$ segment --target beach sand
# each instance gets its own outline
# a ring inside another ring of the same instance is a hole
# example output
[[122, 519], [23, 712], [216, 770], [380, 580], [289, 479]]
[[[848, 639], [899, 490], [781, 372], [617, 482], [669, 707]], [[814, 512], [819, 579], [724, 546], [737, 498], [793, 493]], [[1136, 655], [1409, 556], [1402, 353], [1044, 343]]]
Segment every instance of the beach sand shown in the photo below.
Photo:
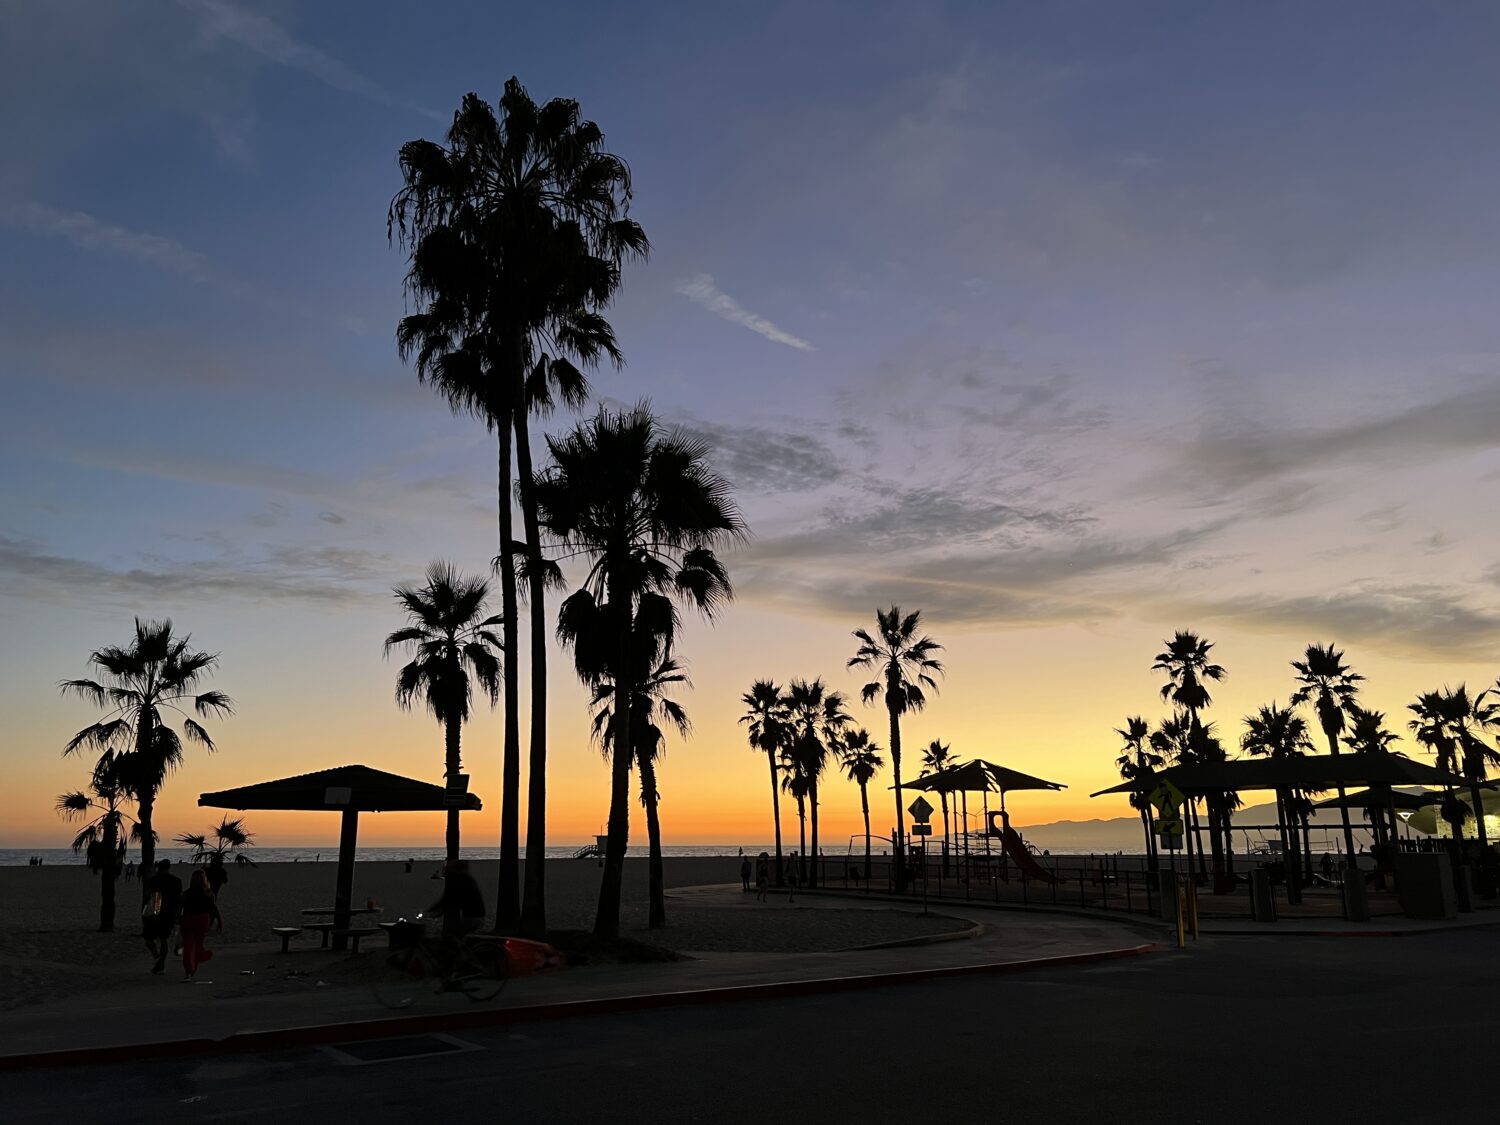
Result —
[[[109, 987], [148, 970], [150, 961], [139, 935], [139, 883], [122, 880], [117, 884], [116, 932], [98, 934], [99, 883], [83, 866], [58, 866], [0, 868], [0, 1010]], [[668, 929], [647, 930], [647, 860], [627, 858], [622, 899], [622, 934], [638, 940], [682, 952], [808, 952], [836, 950], [958, 929], [953, 919], [888, 910], [757, 910], [752, 893], [726, 907], [671, 900], [671, 888], [738, 883], [739, 861], [736, 857], [672, 858], [663, 860], [668, 897]], [[263, 945], [276, 941], [270, 927], [298, 924], [300, 909], [333, 906], [336, 864], [324, 862], [230, 867], [230, 881], [219, 897], [225, 932], [210, 935], [209, 947]], [[425, 911], [441, 893], [441, 882], [432, 878], [436, 863], [418, 863], [409, 875], [400, 862], [365, 862], [355, 867], [354, 905], [374, 899], [386, 919]], [[595, 860], [547, 860], [548, 922], [550, 929], [586, 929], [592, 926], [601, 872]], [[499, 863], [478, 861], [471, 866], [488, 903], [493, 903]], [[297, 942], [315, 949], [318, 937], [304, 934]], [[186, 882], [192, 869], [174, 864], [174, 872]]]

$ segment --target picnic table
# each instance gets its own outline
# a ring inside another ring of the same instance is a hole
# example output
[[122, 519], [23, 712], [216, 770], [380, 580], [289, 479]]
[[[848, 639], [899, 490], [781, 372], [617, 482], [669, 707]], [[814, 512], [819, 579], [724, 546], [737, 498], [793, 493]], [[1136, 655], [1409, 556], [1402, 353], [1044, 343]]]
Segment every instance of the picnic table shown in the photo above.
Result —
[[[378, 932], [372, 927], [367, 930], [356, 926], [356, 920], [361, 916], [371, 915], [378, 916], [384, 912], [382, 907], [352, 907], [343, 912], [335, 907], [305, 908], [300, 911], [303, 929], [319, 931], [322, 947], [327, 949], [331, 935], [342, 933], [346, 936], [372, 934]], [[346, 916], [345, 929], [341, 931], [338, 924], [338, 917], [341, 913]]]

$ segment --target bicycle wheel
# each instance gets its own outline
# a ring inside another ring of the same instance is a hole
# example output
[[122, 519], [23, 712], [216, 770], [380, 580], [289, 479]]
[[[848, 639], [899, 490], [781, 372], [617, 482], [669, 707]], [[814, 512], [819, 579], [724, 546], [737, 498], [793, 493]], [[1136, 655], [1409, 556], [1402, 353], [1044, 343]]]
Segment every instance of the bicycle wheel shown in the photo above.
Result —
[[421, 994], [432, 991], [433, 968], [427, 951], [419, 945], [408, 948], [395, 950], [389, 955], [372, 984], [372, 990], [377, 1000], [386, 1007], [398, 1010], [411, 1007]]
[[507, 958], [503, 944], [487, 941], [466, 946], [463, 958], [453, 978], [454, 983], [471, 1001], [480, 1002], [491, 1000], [498, 995], [505, 985]]

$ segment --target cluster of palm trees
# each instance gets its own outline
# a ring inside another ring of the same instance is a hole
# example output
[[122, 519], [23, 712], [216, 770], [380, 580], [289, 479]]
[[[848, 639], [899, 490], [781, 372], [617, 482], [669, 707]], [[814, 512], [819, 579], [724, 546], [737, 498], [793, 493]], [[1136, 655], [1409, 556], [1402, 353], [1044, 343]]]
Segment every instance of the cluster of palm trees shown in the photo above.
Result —
[[[1308, 644], [1301, 658], [1291, 661], [1295, 685], [1285, 705], [1273, 700], [1245, 717], [1240, 749], [1248, 754], [1283, 759], [1315, 752], [1311, 724], [1298, 709], [1310, 710], [1330, 752], [1390, 753], [1399, 736], [1387, 728], [1385, 713], [1363, 707], [1358, 693], [1365, 678], [1346, 665], [1344, 653], [1331, 644]], [[1131, 716], [1116, 732], [1124, 742], [1115, 764], [1126, 781], [1140, 781], [1168, 765], [1208, 763], [1227, 760], [1226, 748], [1202, 713], [1213, 703], [1208, 684], [1223, 681], [1227, 671], [1209, 659], [1213, 644], [1192, 631], [1177, 631], [1151, 666], [1167, 678], [1160, 694], [1174, 709], [1153, 728], [1143, 717]], [[1500, 752], [1484, 737], [1500, 728], [1500, 684], [1471, 697], [1466, 685], [1423, 692], [1408, 708], [1414, 716], [1408, 725], [1416, 742], [1435, 755], [1437, 766], [1468, 781], [1480, 842], [1486, 842], [1479, 790], [1492, 767], [1500, 766]], [[1203, 802], [1214, 870], [1225, 870], [1231, 862], [1230, 815], [1241, 804], [1237, 795], [1229, 791], [1190, 798], [1186, 812], [1192, 826], [1199, 825], [1197, 803]], [[1286, 841], [1290, 868], [1311, 880], [1309, 825], [1313, 807], [1310, 793], [1287, 789], [1276, 793], [1280, 822], [1301, 827], [1300, 846], [1295, 828]], [[1449, 791], [1441, 809], [1457, 840], [1472, 809]], [[1153, 863], [1156, 857], [1147, 795], [1138, 786], [1129, 799], [1142, 818]], [[1342, 786], [1338, 788], [1345, 855], [1354, 855], [1353, 830]], [[1186, 833], [1191, 864], [1194, 831]], [[1198, 855], [1198, 866], [1202, 873], [1206, 857]]]
[[[71, 845], [86, 856], [90, 869], [101, 876], [100, 932], [114, 930], [116, 886], [130, 838], [139, 841], [143, 872], [154, 866], [157, 837], [154, 822], [155, 804], [169, 774], [183, 762], [185, 741], [212, 751], [216, 747], [208, 730], [187, 713], [189, 709], [201, 718], [226, 717], [233, 713], [233, 701], [220, 690], [198, 690], [217, 664], [218, 655], [192, 649], [189, 635], [175, 635], [172, 622], [135, 619], [133, 636], [126, 645], [103, 647], [90, 655], [95, 678], [66, 680], [60, 686], [65, 695], [75, 695], [105, 710], [103, 716], [74, 735], [64, 747], [64, 755], [94, 753], [87, 786], [59, 796], [56, 808], [64, 817], [82, 824]], [[170, 724], [175, 715], [181, 734]]]
[[[819, 783], [834, 761], [859, 788], [865, 831], [865, 879], [870, 878], [871, 842], [868, 785], [885, 763], [879, 746], [864, 728], [854, 727], [845, 696], [817, 680], [793, 679], [784, 689], [769, 679], [757, 680], [741, 698], [747, 709], [742, 718], [752, 750], [766, 754], [770, 774], [775, 842], [775, 877], [779, 886], [785, 878], [779, 795], [784, 791], [794, 798], [798, 811], [800, 852], [806, 869], [796, 875], [813, 887], [821, 882], [819, 835]], [[890, 747], [895, 796], [896, 836], [893, 845], [899, 884], [904, 883], [905, 866], [901, 859], [905, 829], [901, 789], [901, 716], [926, 704], [925, 688], [934, 691], [942, 666], [935, 655], [942, 647], [920, 632], [920, 611], [905, 614], [895, 605], [876, 612], [876, 630], [857, 629], [852, 634], [861, 644], [847, 666], [872, 670], [879, 678], [863, 686], [860, 696], [865, 703], [884, 702], [890, 722]]]
[[[744, 533], [742, 521], [703, 444], [664, 429], [645, 404], [618, 412], [604, 410], [562, 437], [547, 437], [548, 465], [534, 469], [531, 421], [561, 405], [578, 409], [589, 399], [585, 371], [605, 359], [621, 367], [622, 356], [604, 312], [620, 286], [623, 263], [648, 253], [647, 235], [628, 215], [632, 180], [626, 163], [603, 147], [603, 132], [568, 98], [537, 105], [513, 77], [495, 108], [473, 93], [464, 98], [443, 141], [413, 140], [399, 150], [403, 185], [389, 206], [388, 236], [410, 253], [405, 292], [416, 307], [396, 331], [400, 352], [455, 411], [475, 416], [497, 437], [498, 617], [442, 623], [398, 593], [414, 619], [390, 641], [432, 653], [432, 674], [454, 682], [445, 702], [434, 707], [430, 688], [444, 685], [415, 670], [404, 703], [417, 691], [450, 732], [447, 769], [459, 772], [457, 732], [467, 711], [468, 690], [454, 677], [467, 666], [488, 694], [504, 703], [497, 928], [537, 936], [546, 933], [547, 593], [564, 585], [564, 563], [584, 568], [583, 578], [559, 606], [556, 629], [593, 701], [595, 738], [611, 764], [609, 828], [595, 934], [609, 939], [618, 933], [620, 884], [628, 838], [630, 770], [639, 768], [652, 848], [651, 924], [664, 924], [655, 766], [663, 745], [662, 720], [686, 733], [687, 714], [669, 693], [687, 681], [674, 655], [680, 602], [711, 616], [731, 595], [730, 581], [715, 552]], [[520, 875], [520, 610], [523, 585], [528, 623], [529, 726], [525, 884]], [[513, 534], [514, 501], [521, 514], [523, 539]], [[422, 600], [438, 596], [430, 578]]]

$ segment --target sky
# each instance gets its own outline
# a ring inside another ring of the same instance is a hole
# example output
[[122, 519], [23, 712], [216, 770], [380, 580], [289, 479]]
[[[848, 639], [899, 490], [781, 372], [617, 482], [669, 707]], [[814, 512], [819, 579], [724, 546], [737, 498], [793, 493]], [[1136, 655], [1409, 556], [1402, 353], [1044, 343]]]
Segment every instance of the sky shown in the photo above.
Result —
[[[1, 846], [63, 846], [71, 835], [51, 806], [88, 774], [61, 746], [96, 713], [56, 690], [99, 646], [127, 641], [133, 616], [167, 618], [221, 660], [215, 681], [238, 709], [167, 783], [156, 818], [163, 837], [209, 826], [197, 793], [354, 761], [437, 780], [443, 739], [429, 716], [398, 711], [381, 639], [402, 622], [389, 591], [441, 557], [481, 574], [495, 552], [494, 440], [479, 423], [452, 415], [395, 354], [405, 260], [384, 227], [403, 141], [439, 137], [465, 92], [495, 100], [512, 74], [537, 98], [574, 97], [634, 172], [633, 210], [654, 245], [609, 310], [628, 364], [593, 376], [597, 402], [651, 401], [663, 419], [707, 439], [752, 531], [727, 559], [738, 597], [714, 623], [689, 618], [681, 640], [694, 735], [671, 740], [660, 778], [668, 844], [768, 842], [770, 776], [736, 721], [752, 680], [823, 676], [885, 747], [884, 711], [859, 705], [851, 632], [892, 602], [921, 612], [948, 665], [939, 693], [903, 726], [907, 773], [930, 740], [1067, 784], [1065, 792], [1015, 797], [1016, 823], [1129, 815], [1121, 798], [1088, 799], [1111, 782], [1125, 716], [1161, 717], [1152, 658], [1176, 628], [1197, 629], [1229, 671], [1209, 715], [1234, 747], [1246, 712], [1292, 691], [1290, 663], [1311, 642], [1337, 643], [1398, 730], [1417, 691], [1500, 675], [1500, 560], [1493, 517], [1500, 466], [1500, 153], [1499, 10], [1483, 4], [904, 3], [433, 5], [188, 0], [150, 5], [0, 0], [0, 134], [0, 580]], [[609, 781], [566, 657], [552, 654], [549, 824], [554, 843], [589, 840], [606, 818]], [[465, 731], [466, 761], [486, 810], [465, 820], [465, 841], [493, 845], [498, 829], [499, 715], [481, 712]], [[263, 844], [325, 844], [337, 838], [331, 815], [250, 813]], [[437, 816], [367, 817], [362, 843], [438, 843]], [[824, 846], [861, 831], [855, 787], [824, 784]], [[887, 771], [871, 794], [877, 834], [890, 826]]]

